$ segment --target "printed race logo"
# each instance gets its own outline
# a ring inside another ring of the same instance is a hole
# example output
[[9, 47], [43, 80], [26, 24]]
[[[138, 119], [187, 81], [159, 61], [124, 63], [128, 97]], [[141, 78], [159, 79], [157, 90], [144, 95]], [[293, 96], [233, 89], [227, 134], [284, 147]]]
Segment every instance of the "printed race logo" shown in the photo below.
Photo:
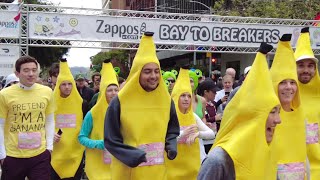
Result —
[[111, 37], [118, 37], [125, 40], [126, 39], [140, 39], [142, 34], [146, 31], [146, 23], [143, 22], [140, 26], [138, 25], [119, 25], [113, 24], [115, 25], [108, 24], [107, 21], [103, 20], [96, 20], [97, 27], [96, 32], [98, 33], [102, 33], [111, 34]]

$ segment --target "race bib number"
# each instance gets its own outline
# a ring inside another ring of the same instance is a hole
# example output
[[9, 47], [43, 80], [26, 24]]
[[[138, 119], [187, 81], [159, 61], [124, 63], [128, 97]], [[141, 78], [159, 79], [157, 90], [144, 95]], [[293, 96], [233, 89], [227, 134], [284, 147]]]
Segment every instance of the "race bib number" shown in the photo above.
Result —
[[41, 145], [41, 132], [20, 132], [18, 135], [18, 148], [21, 149], [35, 149], [40, 147]]
[[139, 165], [140, 166], [149, 166], [163, 164], [164, 162], [164, 144], [162, 143], [151, 143], [149, 144], [145, 144], [138, 146], [138, 148], [146, 152], [146, 156], [147, 162], [144, 162]]
[[60, 114], [56, 115], [56, 128], [76, 128], [76, 115], [74, 114]]
[[103, 159], [105, 164], [111, 164], [111, 156], [110, 152], [106, 149], [104, 149], [103, 154]]
[[304, 180], [305, 176], [305, 170], [304, 163], [289, 163], [287, 164], [282, 164], [278, 165], [278, 176], [277, 180]]
[[315, 123], [311, 124], [307, 124], [307, 140], [306, 138], [307, 144], [314, 144], [319, 142], [319, 128], [318, 123]]

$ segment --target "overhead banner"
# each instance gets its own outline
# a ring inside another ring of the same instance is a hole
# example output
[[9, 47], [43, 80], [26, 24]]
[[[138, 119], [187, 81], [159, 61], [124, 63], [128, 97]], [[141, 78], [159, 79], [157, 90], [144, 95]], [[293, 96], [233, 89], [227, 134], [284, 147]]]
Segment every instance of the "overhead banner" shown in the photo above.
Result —
[[[175, 44], [186, 45], [209, 46], [253, 47], [259, 47], [261, 42], [264, 42], [276, 45], [280, 37], [284, 34], [289, 33], [293, 34], [292, 41], [292, 45], [295, 46], [302, 27], [269, 25], [251, 24], [210, 22], [206, 20], [209, 17], [203, 18], [203, 21], [172, 20], [158, 19], [152, 19], [129, 17], [95, 16], [77, 15], [72, 15], [34, 12], [29, 15], [29, 37], [36, 39], [50, 39], [73, 40], [96, 41], [123, 42], [139, 42], [142, 32], [149, 31], [155, 32], [154, 37], [156, 43], [161, 44]], [[312, 47], [315, 49], [320, 49], [320, 27], [310, 27], [310, 32], [312, 40]]]
[[19, 58], [19, 46], [7, 45], [0, 45], [0, 76], [6, 76], [14, 72], [14, 68], [16, 60]]
[[20, 19], [20, 15], [18, 11], [11, 11], [1, 10], [0, 13], [0, 37], [5, 38], [18, 38], [19, 36], [19, 31], [20, 25], [19, 23]]

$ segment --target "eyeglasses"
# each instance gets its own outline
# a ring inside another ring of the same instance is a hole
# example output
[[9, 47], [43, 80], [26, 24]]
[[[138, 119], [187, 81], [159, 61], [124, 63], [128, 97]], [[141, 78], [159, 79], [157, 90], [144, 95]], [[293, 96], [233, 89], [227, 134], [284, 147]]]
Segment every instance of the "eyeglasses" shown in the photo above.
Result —
[[175, 80], [170, 80], [172, 79], [168, 80], [170, 79], [166, 80], [170, 83], [175, 83]]

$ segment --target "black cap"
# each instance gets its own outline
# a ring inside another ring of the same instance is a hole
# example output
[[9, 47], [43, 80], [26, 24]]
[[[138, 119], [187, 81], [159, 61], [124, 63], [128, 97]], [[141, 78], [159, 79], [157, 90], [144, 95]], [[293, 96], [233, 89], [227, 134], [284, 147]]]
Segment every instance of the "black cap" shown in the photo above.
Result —
[[153, 36], [154, 34], [154, 32], [145, 32], [144, 35], [147, 36]]
[[273, 49], [273, 46], [268, 44], [264, 42], [263, 43], [262, 42], [258, 51], [259, 52], [264, 53], [262, 54], [267, 54], [269, 52]]
[[111, 58], [108, 58], [103, 61], [105, 63], [110, 63], [111, 62]]
[[65, 58], [61, 58], [60, 61], [63, 62], [67, 62], [67, 59]]
[[186, 64], [180, 67], [183, 69], [189, 69], [190, 67], [190, 65], [188, 64]]
[[280, 41], [290, 41], [292, 36], [292, 34], [283, 34], [281, 38], [280, 37]]
[[301, 33], [305, 33], [309, 32], [309, 27], [305, 27], [301, 29]]
[[205, 89], [207, 91], [211, 91], [215, 93], [215, 92], [219, 91], [219, 88], [214, 83], [212, 80], [204, 80], [204, 81], [200, 83], [198, 87], [198, 91], [199, 95], [203, 96], [204, 94]]

